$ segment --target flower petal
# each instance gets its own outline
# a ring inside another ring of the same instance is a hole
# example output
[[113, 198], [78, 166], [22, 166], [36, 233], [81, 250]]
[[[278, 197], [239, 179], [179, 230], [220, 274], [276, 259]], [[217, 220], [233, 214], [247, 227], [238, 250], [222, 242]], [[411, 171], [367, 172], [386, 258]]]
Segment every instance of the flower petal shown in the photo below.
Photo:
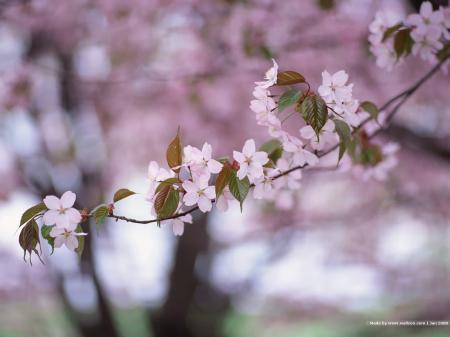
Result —
[[66, 209], [65, 212], [69, 219], [70, 223], [74, 224], [78, 224], [81, 220], [82, 218], [80, 212], [74, 208], [68, 208], [70, 209]]
[[183, 202], [188, 206], [192, 206], [196, 204], [198, 202], [199, 198], [198, 193], [196, 192], [189, 192], [185, 194], [183, 198]]
[[56, 224], [57, 219], [59, 214], [58, 211], [51, 209], [44, 213], [43, 220], [44, 224], [50, 226]]
[[57, 227], [62, 228], [68, 228], [70, 225], [69, 217], [65, 214], [61, 214], [59, 212], [56, 216], [56, 220], [55, 222]]
[[266, 164], [269, 160], [268, 155], [266, 152], [262, 151], [257, 151], [259, 152], [255, 152], [253, 156], [253, 162], [257, 163], [261, 165], [262, 165]]
[[198, 205], [200, 210], [205, 213], [205, 212], [209, 212], [211, 210], [212, 206], [211, 200], [204, 196], [201, 196], [198, 200]]
[[237, 162], [242, 163], [246, 160], [246, 159], [243, 153], [237, 151], [233, 151], [233, 157]]
[[73, 206], [75, 202], [76, 198], [76, 194], [70, 191], [67, 191], [62, 195], [61, 200], [61, 204], [63, 208], [69, 208]]
[[186, 180], [182, 185], [185, 191], [189, 193], [193, 193], [198, 191], [198, 186], [193, 182], [189, 180]]
[[68, 249], [74, 251], [78, 246], [78, 240], [76, 236], [71, 235], [67, 237], [65, 241], [65, 244]]
[[250, 157], [254, 154], [256, 146], [255, 143], [256, 142], [252, 139], [248, 139], [245, 143], [242, 151], [245, 156]]
[[148, 166], [148, 179], [149, 177], [150, 181], [154, 181], [156, 178], [159, 172], [159, 166], [157, 162], [155, 161], [151, 161]]
[[43, 201], [47, 208], [53, 210], [58, 210], [61, 206], [61, 204], [60, 199], [55, 196], [51, 195], [47, 196], [46, 196]]
[[242, 163], [240, 166], [239, 170], [237, 172], [237, 176], [240, 180], [244, 179], [247, 174], [248, 168], [248, 164], [246, 163]]
[[53, 227], [49, 234], [50, 234], [50, 236], [55, 238], [61, 235], [65, 232], [65, 230], [61, 228], [59, 228], [55, 226], [56, 227]]
[[212, 159], [210, 159], [207, 165], [210, 172], [216, 174], [220, 172], [222, 168], [222, 164], [216, 160]]
[[212, 199], [214, 199], [216, 196], [215, 191], [215, 187], [213, 186], [209, 186], [205, 189], [204, 190], [204, 194], [207, 198]]
[[54, 241], [54, 245], [56, 248], [60, 248], [65, 242], [65, 237], [63, 236], [57, 236]]
[[173, 223], [173, 231], [174, 235], [179, 236], [181, 236], [184, 232], [184, 223], [182, 221], [178, 220], [174, 220]]
[[205, 142], [202, 148], [203, 159], [207, 160], [211, 159], [212, 153], [212, 148], [210, 144], [206, 142]]

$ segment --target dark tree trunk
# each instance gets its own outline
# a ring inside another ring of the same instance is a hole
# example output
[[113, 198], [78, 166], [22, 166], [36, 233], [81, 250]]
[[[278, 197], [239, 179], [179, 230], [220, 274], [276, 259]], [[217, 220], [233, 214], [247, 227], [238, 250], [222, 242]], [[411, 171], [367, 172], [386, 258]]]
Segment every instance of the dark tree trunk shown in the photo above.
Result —
[[[210, 240], [207, 230], [208, 215], [201, 213], [194, 220], [194, 224], [186, 226], [184, 234], [179, 238], [171, 274], [167, 298], [162, 308], [157, 312], [150, 315], [154, 337], [209, 337], [220, 336], [220, 324], [223, 313], [228, 308], [228, 302], [227, 298], [213, 289], [205, 282], [207, 274], [199, 278], [199, 269], [204, 269], [208, 259], [207, 252]], [[199, 305], [197, 297], [203, 297], [203, 305]], [[208, 307], [211, 303], [215, 305]]]

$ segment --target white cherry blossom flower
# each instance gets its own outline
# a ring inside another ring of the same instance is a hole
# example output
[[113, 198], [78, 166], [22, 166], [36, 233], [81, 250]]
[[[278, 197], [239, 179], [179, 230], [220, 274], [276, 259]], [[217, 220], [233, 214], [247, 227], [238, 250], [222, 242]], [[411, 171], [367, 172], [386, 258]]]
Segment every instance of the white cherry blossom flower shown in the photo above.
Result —
[[[286, 175], [283, 176], [274, 181], [275, 189], [288, 188], [286, 189], [296, 190], [301, 187], [300, 181], [302, 177], [302, 170], [295, 170]], [[281, 172], [285, 172], [291, 168], [292, 168], [292, 165], [289, 165], [289, 161], [284, 158], [280, 158], [277, 162], [277, 167]]]
[[184, 160], [186, 164], [190, 167], [192, 171], [201, 171], [200, 174], [205, 172], [211, 174], [211, 173], [216, 174], [220, 172], [223, 165], [218, 161], [212, 158], [212, 148], [209, 143], [205, 142], [201, 150], [197, 148], [190, 146], [186, 146], [184, 149]]
[[264, 88], [268, 88], [276, 84], [277, 80], [278, 69], [278, 65], [274, 59], [272, 59], [273, 65], [266, 73], [265, 76], [265, 81], [259, 82], [255, 82], [259, 87]]
[[173, 177], [173, 172], [159, 167], [159, 164], [155, 161], [151, 161], [148, 166], [148, 179], [150, 183], [150, 185], [147, 194], [147, 200], [152, 200], [159, 182], [163, 181], [169, 178]]
[[293, 165], [297, 166], [298, 165], [303, 166], [306, 164], [313, 166], [317, 164], [319, 160], [317, 156], [309, 151], [304, 149], [303, 142], [296, 137], [292, 136], [288, 134], [286, 138], [282, 140], [283, 148], [286, 152], [291, 153], [291, 158]]
[[403, 58], [398, 60], [393, 44], [393, 40], [389, 39], [383, 43], [373, 44], [371, 45], [370, 49], [376, 58], [376, 64], [379, 68], [384, 69], [389, 72], [393, 70], [394, 66], [400, 62]]
[[435, 53], [444, 46], [439, 40], [441, 33], [439, 28], [435, 26], [431, 26], [428, 28], [417, 28], [411, 32], [411, 36], [415, 43], [412, 48], [412, 55], [419, 55], [422, 59], [433, 63], [437, 59]]
[[351, 97], [352, 91], [352, 85], [347, 86], [345, 85], [348, 79], [348, 74], [342, 70], [337, 72], [332, 75], [325, 70], [322, 73], [322, 85], [318, 87], [318, 92], [323, 99], [327, 102], [336, 99], [342, 100], [346, 100]]
[[183, 198], [183, 202], [188, 206], [192, 206], [197, 204], [200, 210], [205, 213], [210, 211], [212, 207], [212, 201], [215, 197], [215, 187], [208, 185], [208, 176], [200, 176], [193, 180], [195, 181], [186, 180], [182, 185], [186, 193]]
[[313, 128], [309, 125], [306, 126], [300, 129], [300, 133], [302, 138], [309, 140], [309, 142], [312, 148], [319, 151], [324, 150], [328, 145], [332, 144], [332, 145], [336, 144], [338, 140], [338, 136], [335, 132], [335, 125], [333, 121], [329, 119], [325, 124], [320, 131], [318, 136]]
[[418, 29], [422, 29], [426, 30], [430, 27], [435, 26], [441, 30], [443, 28], [444, 20], [444, 14], [441, 9], [434, 11], [431, 3], [428, 1], [422, 3], [418, 15], [417, 13], [411, 14], [406, 18], [405, 23]]
[[81, 233], [75, 232], [75, 229], [59, 228], [61, 227], [54, 226], [50, 232], [50, 236], [56, 239], [54, 241], [54, 247], [59, 248], [64, 244], [68, 249], [73, 251], [77, 248], [78, 248], [79, 243], [78, 242], [77, 236], [84, 236], [88, 234], [86, 233]]
[[240, 167], [237, 173], [238, 178], [242, 180], [247, 176], [251, 182], [257, 179], [263, 175], [263, 167], [269, 160], [267, 153], [263, 151], [256, 151], [256, 147], [255, 143], [253, 139], [250, 139], [245, 142], [242, 152], [233, 151], [233, 158], [239, 163]]
[[270, 198], [272, 192], [274, 188], [274, 184], [275, 180], [273, 180], [273, 177], [280, 173], [278, 169], [270, 169], [264, 176], [260, 178], [255, 181], [255, 186], [253, 192], [253, 196], [255, 199], [259, 199]]
[[44, 198], [44, 203], [48, 209], [45, 213], [43, 217], [43, 223], [49, 226], [55, 225], [59, 228], [63, 228], [71, 229], [75, 228], [77, 224], [81, 221], [82, 217], [79, 211], [72, 207], [74, 205], [76, 198], [76, 194], [70, 191], [66, 191], [60, 199], [55, 196], [51, 195]]

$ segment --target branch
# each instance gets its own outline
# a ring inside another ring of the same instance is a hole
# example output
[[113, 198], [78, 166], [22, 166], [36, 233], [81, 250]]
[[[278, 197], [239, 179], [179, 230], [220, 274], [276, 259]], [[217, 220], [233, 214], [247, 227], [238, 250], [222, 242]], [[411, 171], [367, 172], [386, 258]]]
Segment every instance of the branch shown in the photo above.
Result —
[[[433, 76], [450, 57], [450, 54], [448, 54], [427, 73], [410, 87], [391, 98], [380, 107], [380, 112], [390, 107], [394, 102], [399, 101], [388, 114], [387, 121], [389, 123], [393, 117], [399, 110], [404, 103], [426, 82]], [[143, 224], [147, 224], [169, 220], [181, 217], [191, 213], [198, 209], [200, 207], [196, 206], [184, 212], [175, 214], [166, 218], [147, 220], [139, 220], [117, 215], [111, 213], [108, 217], [118, 220], [122, 220], [128, 222]], [[273, 177], [273, 180], [278, 179], [295, 171], [303, 169], [310, 165], [305, 164], [294, 167], [279, 174]], [[339, 143], [329, 149], [318, 154], [319, 159], [338, 149]], [[361, 122], [359, 126], [354, 129], [353, 134], [357, 132], [373, 118], [369, 116]], [[378, 134], [382, 129], [381, 127], [368, 138], [372, 138]], [[250, 187], [254, 187], [253, 183]]]

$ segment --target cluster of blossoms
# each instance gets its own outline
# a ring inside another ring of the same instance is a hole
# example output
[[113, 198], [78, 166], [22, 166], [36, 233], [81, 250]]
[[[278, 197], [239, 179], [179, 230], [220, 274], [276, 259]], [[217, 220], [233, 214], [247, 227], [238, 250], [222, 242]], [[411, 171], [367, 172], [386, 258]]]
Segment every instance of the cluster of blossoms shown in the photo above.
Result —
[[78, 248], [79, 244], [77, 237], [87, 235], [86, 233], [78, 232], [76, 231], [79, 223], [82, 219], [80, 212], [77, 209], [73, 208], [76, 198], [75, 192], [67, 191], [62, 195], [60, 199], [52, 195], [45, 197], [43, 201], [48, 210], [43, 214], [43, 223], [49, 227], [49, 236], [54, 239], [54, 247], [60, 248], [64, 244], [67, 248], [74, 251]]
[[[182, 147], [179, 132], [168, 146], [166, 154], [168, 169], [163, 168], [155, 161], [150, 162], [148, 168], [149, 187], [146, 198], [151, 205], [150, 212], [155, 219], [143, 223], [155, 222], [171, 226], [175, 235], [183, 235], [185, 223], [192, 223], [191, 211], [196, 208], [203, 212], [211, 212], [214, 203], [219, 211], [226, 211], [232, 201], [238, 201], [241, 207], [251, 188], [254, 199], [271, 199], [280, 208], [293, 206], [293, 191], [298, 190], [302, 176], [300, 168], [317, 165], [321, 156], [339, 148], [339, 160], [343, 159], [346, 164], [365, 179], [372, 177], [381, 180], [387, 178], [387, 172], [395, 166], [397, 146], [392, 144], [383, 147], [370, 141], [371, 137], [383, 123], [384, 113], [379, 113], [375, 105], [369, 102], [360, 102], [352, 97], [353, 84], [347, 84], [348, 74], [341, 70], [332, 75], [325, 70], [322, 74], [323, 82], [315, 93], [310, 90], [310, 86], [302, 75], [294, 71], [279, 72], [277, 63], [273, 60], [273, 65], [266, 73], [264, 81], [256, 82], [250, 107], [255, 113], [258, 124], [267, 127], [272, 139], [257, 148], [254, 139], [247, 139], [241, 151], [233, 151], [232, 158], [214, 159], [211, 145], [205, 142], [201, 149], [190, 145]], [[101, 204], [89, 213], [86, 209], [81, 213], [73, 207], [77, 196], [68, 190], [60, 199], [54, 196], [47, 196], [42, 203], [32, 207], [24, 213], [20, 224], [25, 224], [18, 240], [25, 252], [36, 252], [36, 246], [39, 241], [38, 226], [35, 220], [43, 211], [42, 237], [54, 248], [64, 245], [71, 250], [80, 252], [84, 234], [79, 223], [91, 217], [99, 224], [108, 216], [118, 219], [124, 219], [113, 214], [114, 204]], [[293, 106], [300, 125], [296, 136], [284, 129], [280, 116], [286, 108]], [[117, 202], [135, 193], [127, 189], [121, 189], [114, 194], [113, 202]], [[280, 95], [274, 95], [268, 90], [289, 85], [289, 90]], [[296, 84], [308, 86], [305, 92], [294, 88]]]
[[[318, 153], [334, 147], [343, 141], [343, 129], [357, 131], [366, 135], [371, 135], [385, 123], [386, 112], [377, 113], [375, 106], [369, 102], [360, 103], [352, 94], [353, 84], [348, 84], [348, 74], [342, 70], [332, 74], [325, 70], [322, 74], [322, 83], [319, 87], [316, 94], [310, 92], [309, 83], [307, 93], [290, 89], [281, 95], [277, 104], [275, 97], [268, 89], [278, 85], [292, 84], [294, 81], [290, 77], [286, 82], [283, 74], [294, 76], [293, 72], [278, 72], [278, 64], [273, 60], [273, 67], [267, 71], [264, 82], [255, 82], [256, 86], [253, 92], [254, 99], [250, 104], [250, 109], [255, 113], [258, 125], [267, 127], [269, 134], [280, 142], [283, 153], [277, 163], [277, 167], [265, 169], [265, 176], [264, 181], [270, 180], [274, 173], [287, 170], [297, 166], [316, 165], [319, 161]], [[397, 161], [394, 155], [399, 147], [395, 144], [381, 145], [361, 141], [359, 136], [354, 139], [359, 151], [348, 151], [343, 160], [343, 169], [351, 169], [357, 175], [364, 179], [373, 178], [380, 180], [385, 180], [388, 172], [396, 165]], [[288, 132], [281, 127], [283, 123], [280, 119], [282, 111], [281, 102], [287, 93], [293, 98], [288, 105], [295, 105], [295, 110], [303, 117], [302, 122], [306, 124], [299, 129], [299, 137]], [[311, 111], [316, 115], [310, 118], [309, 111], [303, 111], [310, 106], [304, 102], [315, 95], [316, 111]], [[294, 178], [290, 176], [287, 182], [290, 187], [298, 188], [301, 175], [299, 171]], [[376, 159], [364, 160], [367, 155], [367, 151], [377, 151]], [[307, 83], [299, 73], [297, 84]], [[264, 197], [271, 198], [271, 193], [263, 193]], [[276, 183], [277, 190], [284, 186], [280, 183]], [[322, 119], [318, 126], [317, 119]]]
[[391, 71], [395, 65], [400, 62], [410, 53], [417, 55], [422, 59], [431, 63], [437, 62], [439, 57], [439, 52], [447, 48], [450, 40], [450, 7], [445, 8], [441, 7], [434, 11], [431, 2], [423, 2], [420, 8], [420, 12], [408, 15], [402, 22], [396, 21], [389, 13], [381, 12], [377, 13], [374, 20], [369, 27], [370, 32], [369, 41], [371, 45], [370, 49], [377, 59], [376, 63], [380, 67]]

